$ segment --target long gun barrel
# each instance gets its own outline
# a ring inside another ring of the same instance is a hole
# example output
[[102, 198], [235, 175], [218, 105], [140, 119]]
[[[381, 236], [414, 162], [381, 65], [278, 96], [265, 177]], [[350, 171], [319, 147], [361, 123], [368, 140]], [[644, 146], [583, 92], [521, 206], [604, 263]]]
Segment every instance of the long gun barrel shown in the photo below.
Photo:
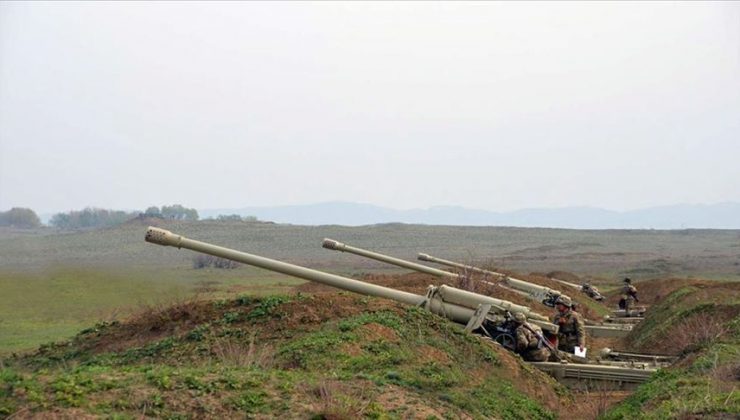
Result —
[[392, 257], [382, 254], [350, 246], [336, 240], [325, 238], [322, 243], [323, 248], [337, 251], [350, 253], [405, 268], [439, 277], [456, 278], [460, 277], [458, 274], [445, 271], [408, 261]]
[[544, 321], [542, 316], [537, 316], [526, 307], [453, 288], [448, 286], [430, 287], [426, 296], [422, 296], [311, 269], [187, 238], [157, 227], [148, 227], [145, 240], [150, 243], [187, 249], [236, 261], [258, 267], [365, 295], [381, 297], [416, 306], [422, 306], [436, 314], [444, 316], [453, 321], [463, 324], [469, 323], [477, 315], [476, 310], [485, 305], [490, 305], [493, 313], [501, 314], [508, 310], [512, 312], [524, 312], [534, 323], [551, 332], [557, 332], [557, 326]]
[[[367, 250], [361, 248], [353, 247], [341, 242], [328, 238], [323, 240], [322, 245], [324, 248], [337, 251], [350, 253], [368, 258], [432, 275], [445, 278], [461, 278], [459, 274], [449, 272], [441, 270]], [[503, 300], [481, 295], [443, 285], [439, 287], [439, 293], [444, 296], [444, 300], [455, 303], [477, 300], [492, 304], [495, 307], [504, 310], [508, 309], [514, 312], [522, 312], [529, 318], [545, 322], [548, 318], [534, 312], [529, 308], [525, 306], [519, 305]]]
[[483, 269], [473, 266], [459, 263], [447, 260], [432, 256], [428, 254], [422, 253], [418, 253], [418, 259], [422, 261], [431, 262], [443, 265], [460, 269], [465, 271], [478, 273], [479, 274], [487, 275], [499, 278], [507, 276], [504, 274], [495, 272]]
[[423, 253], [418, 253], [418, 259], [424, 261], [431, 262], [467, 271], [490, 276], [502, 279], [503, 283], [509, 286], [510, 288], [524, 292], [546, 305], [551, 307], [555, 307], [555, 302], [558, 296], [563, 295], [560, 291], [552, 289], [521, 280], [510, 277], [502, 273], [495, 272], [439, 258]]

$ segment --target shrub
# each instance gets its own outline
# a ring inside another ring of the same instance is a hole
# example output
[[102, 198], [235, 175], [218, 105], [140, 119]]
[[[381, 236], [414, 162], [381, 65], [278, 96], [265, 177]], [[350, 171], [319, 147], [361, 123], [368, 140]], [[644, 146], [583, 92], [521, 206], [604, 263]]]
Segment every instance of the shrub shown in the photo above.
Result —
[[196, 254], [192, 259], [194, 269], [212, 268], [225, 269], [233, 269], [237, 268], [241, 265], [236, 262], [231, 260], [213, 256], [204, 254]]
[[161, 214], [163, 218], [180, 220], [197, 221], [199, 217], [197, 210], [193, 208], [186, 208], [179, 204], [174, 204], [170, 206], [162, 206], [161, 210]]
[[142, 215], [144, 217], [163, 218], [163, 216], [158, 206], [149, 206]]
[[236, 214], [233, 214], [229, 215], [218, 215], [217, 218], [218, 221], [242, 221], [242, 217], [240, 215]]
[[41, 225], [40, 219], [34, 211], [28, 208], [23, 208], [15, 207], [8, 211], [4, 212], [0, 212], [0, 226], [8, 226], [22, 228], [35, 228]]

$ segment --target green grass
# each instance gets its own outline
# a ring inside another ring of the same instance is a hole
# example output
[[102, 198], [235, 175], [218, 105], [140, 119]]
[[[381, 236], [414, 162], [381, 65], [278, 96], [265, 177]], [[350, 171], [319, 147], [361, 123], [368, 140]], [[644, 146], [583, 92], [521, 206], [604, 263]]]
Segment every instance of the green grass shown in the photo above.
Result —
[[[291, 382], [296, 382], [289, 373], [249, 369], [236, 369], [226, 366], [169, 367], [165, 365], [147, 364], [133, 367], [85, 366], [61, 371], [38, 372], [27, 373], [10, 368], [0, 369], [0, 415], [6, 416], [19, 409], [19, 400], [24, 401], [36, 410], [79, 408], [91, 414], [109, 417], [130, 418], [136, 417], [139, 412], [152, 416], [169, 418], [181, 416], [190, 418], [201, 411], [212, 416], [219, 412], [241, 413], [245, 415], [261, 413], [287, 413], [290, 407], [280, 398], [268, 395], [265, 389], [290, 387]], [[187, 398], [196, 404], [184, 404], [181, 400]]]
[[231, 297], [239, 293], [249, 293], [255, 295], [265, 295], [285, 292], [304, 281], [272, 273], [257, 276], [256, 269], [222, 270], [167, 269], [159, 271], [150, 269], [120, 269], [84, 268], [80, 269], [58, 268], [41, 272], [9, 273], [0, 273], [0, 288], [3, 297], [0, 301], [0, 355], [31, 349], [45, 342], [67, 339], [83, 328], [101, 321], [120, 319], [151, 305], [163, 305], [182, 300], [199, 293], [216, 298]]
[[687, 368], [664, 369], [655, 374], [649, 382], [639, 387], [635, 393], [605, 415], [603, 419], [626, 419], [641, 418], [654, 419], [677, 418], [696, 418], [693, 416], [705, 416], [710, 417], [723, 415], [729, 418], [740, 415], [740, 393], [737, 388], [737, 381], [722, 377], [717, 377], [716, 372], [724, 367], [738, 368], [737, 362], [740, 358], [740, 342], [736, 341], [732, 343], [714, 344], [706, 348], [704, 356]]
[[[293, 310], [310, 311], [312, 302], [301, 297], [269, 296], [243, 296], [236, 299], [192, 304], [182, 309], [191, 314], [199, 311], [210, 315], [186, 332], [111, 353], [96, 353], [89, 351], [99, 339], [135, 328], [135, 324], [102, 325], [88, 329], [68, 343], [45, 346], [38, 354], [4, 360], [0, 365], [0, 417], [25, 409], [29, 414], [45, 412], [87, 414], [116, 418], [147, 416], [170, 418], [184, 417], [217, 418], [249, 416], [283, 417], [402, 418], [415, 415], [420, 409], [432, 410], [442, 418], [554, 418], [539, 402], [519, 391], [509, 379], [496, 350], [445, 320], [421, 309], [396, 307], [369, 311], [315, 325], [276, 331], [274, 322], [283, 322], [287, 303], [295, 306]], [[242, 348], [240, 355], [247, 360], [236, 364], [232, 358], [206, 351], [227, 342], [241, 346], [251, 333], [262, 337], [254, 351]], [[532, 380], [551, 381], [538, 372]], [[266, 362], [253, 354], [271, 354]], [[358, 299], [353, 303], [369, 307], [368, 302]], [[167, 320], [173, 323], [186, 322], [178, 317]], [[233, 313], [241, 314], [233, 319], [226, 315]], [[436, 359], [429, 356], [430, 350], [436, 353]]]
[[[740, 316], [736, 316], [728, 321], [719, 321], [714, 315], [720, 313], [740, 313], [740, 302], [736, 290], [721, 289], [714, 293], [706, 293], [712, 289], [687, 286], [676, 290], [650, 310], [652, 315], [639, 324], [632, 338], [633, 345], [648, 349], [653, 346], [656, 340], [669, 340], [686, 336], [682, 348], [676, 348], [687, 358], [677, 366], [661, 370], [622, 403], [612, 409], [605, 415], [604, 419], [621, 419], [644, 418], [649, 419], [715, 417], [728, 418], [740, 416], [740, 381], [737, 376], [740, 371]], [[686, 328], [710, 331], [722, 331], [722, 333], [702, 335], [702, 331], [692, 330], [686, 332]], [[699, 320], [700, 325], [682, 323], [692, 317]]]
[[43, 342], [61, 339], [69, 336], [94, 320], [114, 318], [121, 312], [127, 313], [137, 306], [160, 301], [174, 300], [185, 295], [186, 288], [172, 282], [161, 282], [147, 281], [100, 271], [61, 269], [34, 275], [28, 274], [0, 274], [0, 290], [3, 290], [3, 298], [0, 303], [0, 352], [16, 351], [35, 346]]

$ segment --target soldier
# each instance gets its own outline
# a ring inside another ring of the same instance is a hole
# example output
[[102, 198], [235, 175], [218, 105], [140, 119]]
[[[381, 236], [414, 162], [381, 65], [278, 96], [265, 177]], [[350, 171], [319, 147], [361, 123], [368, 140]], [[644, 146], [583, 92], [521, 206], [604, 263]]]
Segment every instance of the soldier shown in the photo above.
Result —
[[622, 289], [622, 296], [620, 300], [619, 305], [620, 309], [624, 309], [627, 317], [631, 313], [629, 312], [633, 302], [639, 302], [637, 295], [637, 288], [631, 285], [631, 279], [626, 277], [623, 281], [624, 285]]
[[517, 326], [515, 330], [516, 342], [516, 352], [521, 355], [525, 361], [543, 362], [548, 360], [550, 353], [543, 341], [542, 331], [539, 326], [530, 324], [526, 322], [526, 316], [520, 312], [514, 313], [513, 322]]
[[558, 312], [553, 316], [553, 323], [559, 325], [558, 340], [558, 349], [570, 353], [574, 353], [575, 347], [585, 348], [585, 336], [586, 338], [585, 325], [582, 316], [571, 309], [572, 303], [571, 299], [565, 295], [560, 295], [556, 301], [556, 307]]

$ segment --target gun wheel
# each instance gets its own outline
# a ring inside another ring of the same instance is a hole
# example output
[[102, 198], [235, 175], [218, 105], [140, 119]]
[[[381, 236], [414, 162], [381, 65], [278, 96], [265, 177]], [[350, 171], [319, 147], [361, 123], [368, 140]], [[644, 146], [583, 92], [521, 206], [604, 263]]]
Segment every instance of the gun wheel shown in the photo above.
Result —
[[500, 344], [505, 348], [510, 349], [510, 350], [515, 348], [516, 347], [516, 343], [515, 339], [512, 335], [508, 334], [501, 334], [497, 336], [496, 335], [495, 341]]

